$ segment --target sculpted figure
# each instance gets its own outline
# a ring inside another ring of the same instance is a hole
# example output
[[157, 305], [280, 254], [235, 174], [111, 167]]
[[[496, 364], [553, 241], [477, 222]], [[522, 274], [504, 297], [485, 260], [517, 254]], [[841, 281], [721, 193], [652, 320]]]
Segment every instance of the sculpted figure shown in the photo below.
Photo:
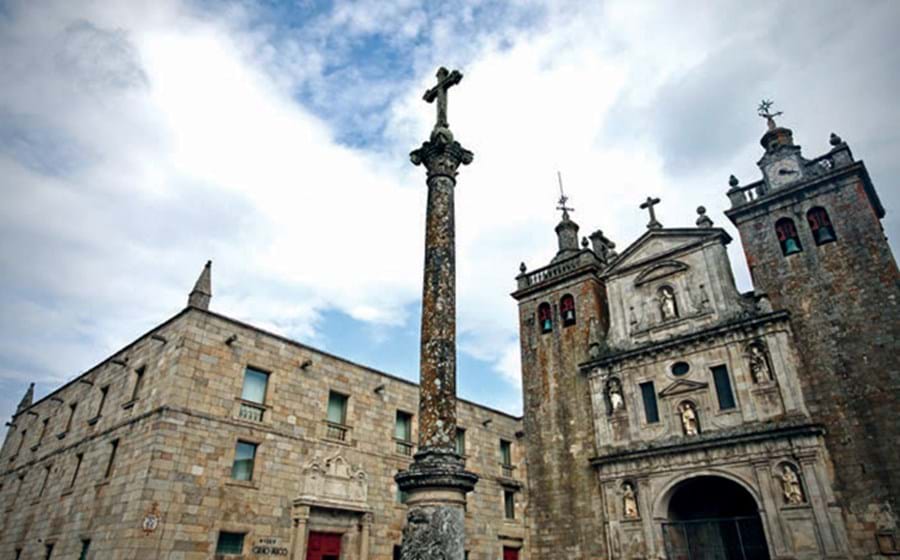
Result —
[[779, 476], [782, 482], [783, 496], [787, 504], [795, 505], [804, 503], [805, 500], [798, 475], [790, 465], [784, 464], [782, 467], [782, 472]]
[[685, 435], [691, 436], [698, 435], [699, 431], [696, 411], [695, 410], [693, 404], [689, 402], [684, 402], [679, 407], [682, 424]]
[[761, 347], [757, 344], [752, 344], [749, 349], [749, 363], [752, 377], [754, 382], [757, 383], [764, 381], [771, 381], [774, 379], [770, 368], [768, 364], [767, 356]]
[[624, 399], [620, 382], [615, 378], [611, 378], [608, 384], [608, 389], [607, 389], [609, 401], [611, 409], [611, 413], [614, 413], [619, 410], [624, 408]]
[[675, 299], [674, 291], [671, 287], [665, 286], [660, 289], [658, 293], [658, 301], [662, 318], [664, 320], [672, 319], [677, 317], [677, 309]]
[[630, 482], [626, 482], [623, 486], [623, 510], [625, 518], [631, 519], [639, 517], [638, 506], [636, 498], [636, 494], [633, 486]]

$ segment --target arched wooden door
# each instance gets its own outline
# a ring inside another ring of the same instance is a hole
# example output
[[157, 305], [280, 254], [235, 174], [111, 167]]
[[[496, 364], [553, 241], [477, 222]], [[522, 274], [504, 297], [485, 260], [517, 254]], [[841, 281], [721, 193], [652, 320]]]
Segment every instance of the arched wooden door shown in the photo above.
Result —
[[341, 553], [341, 534], [313, 532], [310, 532], [307, 550], [306, 560], [339, 560]]

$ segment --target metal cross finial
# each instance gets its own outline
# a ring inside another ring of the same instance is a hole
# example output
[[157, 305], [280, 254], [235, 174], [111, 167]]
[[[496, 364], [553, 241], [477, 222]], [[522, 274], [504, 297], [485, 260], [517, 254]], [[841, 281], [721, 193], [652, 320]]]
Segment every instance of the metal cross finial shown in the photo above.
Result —
[[646, 201], [640, 205], [640, 209], [648, 209], [650, 216], [650, 221], [647, 225], [648, 229], [655, 229], [662, 228], [662, 224], [657, 221], [655, 214], [654, 206], [662, 201], [658, 198], [648, 197]]
[[451, 72], [444, 67], [440, 67], [436, 74], [438, 81], [437, 85], [426, 91], [423, 97], [425, 101], [430, 103], [437, 99], [437, 119], [435, 128], [449, 128], [447, 117], [447, 103], [448, 99], [447, 92], [449, 88], [459, 83], [463, 76], [459, 71], [455, 70]]
[[564, 193], [562, 180], [561, 176], [561, 172], [558, 171], [558, 179], [560, 191], [560, 200], [559, 198], [557, 209], [563, 211], [563, 219], [566, 220], [569, 218], [568, 213], [570, 211], [574, 211], [574, 208], [568, 207], [566, 205], [568, 198]]
[[768, 128], [771, 130], [777, 127], [774, 121], [774, 117], [782, 115], [784, 113], [780, 111], [773, 113], [770, 110], [774, 103], [772, 100], [763, 99], [758, 108], [758, 115], [767, 119]]

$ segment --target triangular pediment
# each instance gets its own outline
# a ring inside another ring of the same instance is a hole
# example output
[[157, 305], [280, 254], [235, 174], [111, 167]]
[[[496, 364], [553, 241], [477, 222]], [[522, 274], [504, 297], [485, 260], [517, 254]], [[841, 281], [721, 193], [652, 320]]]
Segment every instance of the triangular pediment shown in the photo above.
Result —
[[720, 228], [679, 228], [677, 229], [657, 229], [649, 230], [621, 253], [607, 270], [606, 274], [612, 274], [625, 271], [634, 267], [646, 265], [659, 261], [666, 261], [670, 263], [667, 269], [663, 266], [655, 272], [664, 276], [679, 271], [677, 262], [673, 257], [683, 251], [700, 245], [713, 238], [719, 238], [724, 245], [732, 240], [727, 233]]
[[693, 392], [699, 390], [705, 389], [708, 387], [708, 383], [700, 382], [684, 379], [680, 379], [671, 384], [658, 393], [660, 397], [668, 397]]

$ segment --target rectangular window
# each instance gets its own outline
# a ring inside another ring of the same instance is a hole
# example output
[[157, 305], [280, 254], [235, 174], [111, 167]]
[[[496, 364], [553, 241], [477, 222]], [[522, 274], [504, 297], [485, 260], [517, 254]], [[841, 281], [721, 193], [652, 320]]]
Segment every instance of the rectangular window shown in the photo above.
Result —
[[413, 447], [412, 442], [412, 414], [397, 410], [396, 414], [395, 427], [395, 435], [394, 433], [396, 451], [401, 454], [409, 456], [412, 455]]
[[659, 421], [659, 415], [654, 384], [651, 380], [650, 382], [641, 383], [640, 387], [645, 413], [646, 423], [655, 423]]
[[51, 470], [51, 465], [47, 465], [45, 468], [44, 475], [38, 495], [39, 498], [42, 497], [48, 483]]
[[255, 456], [257, 449], [257, 445], [253, 443], [238, 441], [236, 445], [235, 456], [232, 471], [232, 478], [236, 480], [247, 481], [252, 480], [254, 466]]
[[79, 560], [87, 560], [90, 546], [91, 542], [89, 539], [82, 539], [81, 544], [82, 544], [80, 553]]
[[105, 386], [100, 389], [101, 393], [101, 399], [97, 410], [96, 417], [100, 417], [102, 414], [107, 397], [108, 396], [109, 386]]
[[513, 478], [512, 448], [512, 443], [506, 440], [501, 439], [500, 442], [501, 468], [501, 475], [508, 478]]
[[713, 376], [720, 410], [726, 410], [736, 408], [736, 403], [734, 397], [727, 367], [723, 365], [712, 367]]
[[144, 365], [135, 370], [135, 381], [132, 394], [131, 400], [133, 401], [137, 399], [143, 383], [143, 379], [145, 374], [146, 369]]
[[505, 519], [515, 519], [515, 492], [508, 490], [504, 490], [503, 494], [504, 496], [504, 507]]
[[460, 455], [465, 455], [466, 450], [465, 439], [465, 435], [466, 431], [462, 428], [457, 428], [456, 435], [456, 453]]
[[408, 493], [402, 490], [398, 487], [396, 497], [398, 503], [405, 504], [408, 498]]
[[15, 548], [15, 560], [20, 560], [22, 552], [22, 550], [21, 548], [17, 548], [16, 550]]
[[113, 472], [113, 468], [119, 444], [119, 440], [117, 439], [110, 442], [110, 453], [105, 473], [104, 478], [109, 478]]
[[70, 484], [70, 487], [74, 485], [77, 479], [83, 459], [83, 454], [80, 453], [76, 455], [76, 463]]
[[331, 423], [343, 426], [346, 421], [346, 415], [348, 396], [332, 391], [329, 393], [327, 415], [327, 420]]
[[246, 367], [245, 372], [242, 393], [241, 397], [243, 400], [260, 404], [264, 404], [266, 395], [269, 374], [250, 367]]
[[46, 433], [48, 425], [49, 425], [50, 418], [45, 418], [42, 422], [41, 432], [40, 432], [37, 444], [40, 445], [42, 442]]
[[27, 430], [22, 429], [21, 434], [16, 451], [13, 456], [18, 455], [21, 450], [26, 439], [27, 434]]
[[77, 407], [77, 403], [72, 403], [69, 408], [70, 408], [70, 414], [65, 428], [64, 433], [70, 431], [76, 413]]
[[45, 546], [45, 560], [49, 560], [51, 559], [54, 547], [54, 544], [48, 544], [46, 545]]
[[218, 537], [218, 541], [216, 547], [216, 554], [226, 554], [239, 555], [243, 553], [244, 539], [245, 535], [241, 533], [236, 533], [221, 531]]
[[394, 545], [393, 548], [393, 560], [401, 560], [401, 557], [402, 549], [400, 545]]

